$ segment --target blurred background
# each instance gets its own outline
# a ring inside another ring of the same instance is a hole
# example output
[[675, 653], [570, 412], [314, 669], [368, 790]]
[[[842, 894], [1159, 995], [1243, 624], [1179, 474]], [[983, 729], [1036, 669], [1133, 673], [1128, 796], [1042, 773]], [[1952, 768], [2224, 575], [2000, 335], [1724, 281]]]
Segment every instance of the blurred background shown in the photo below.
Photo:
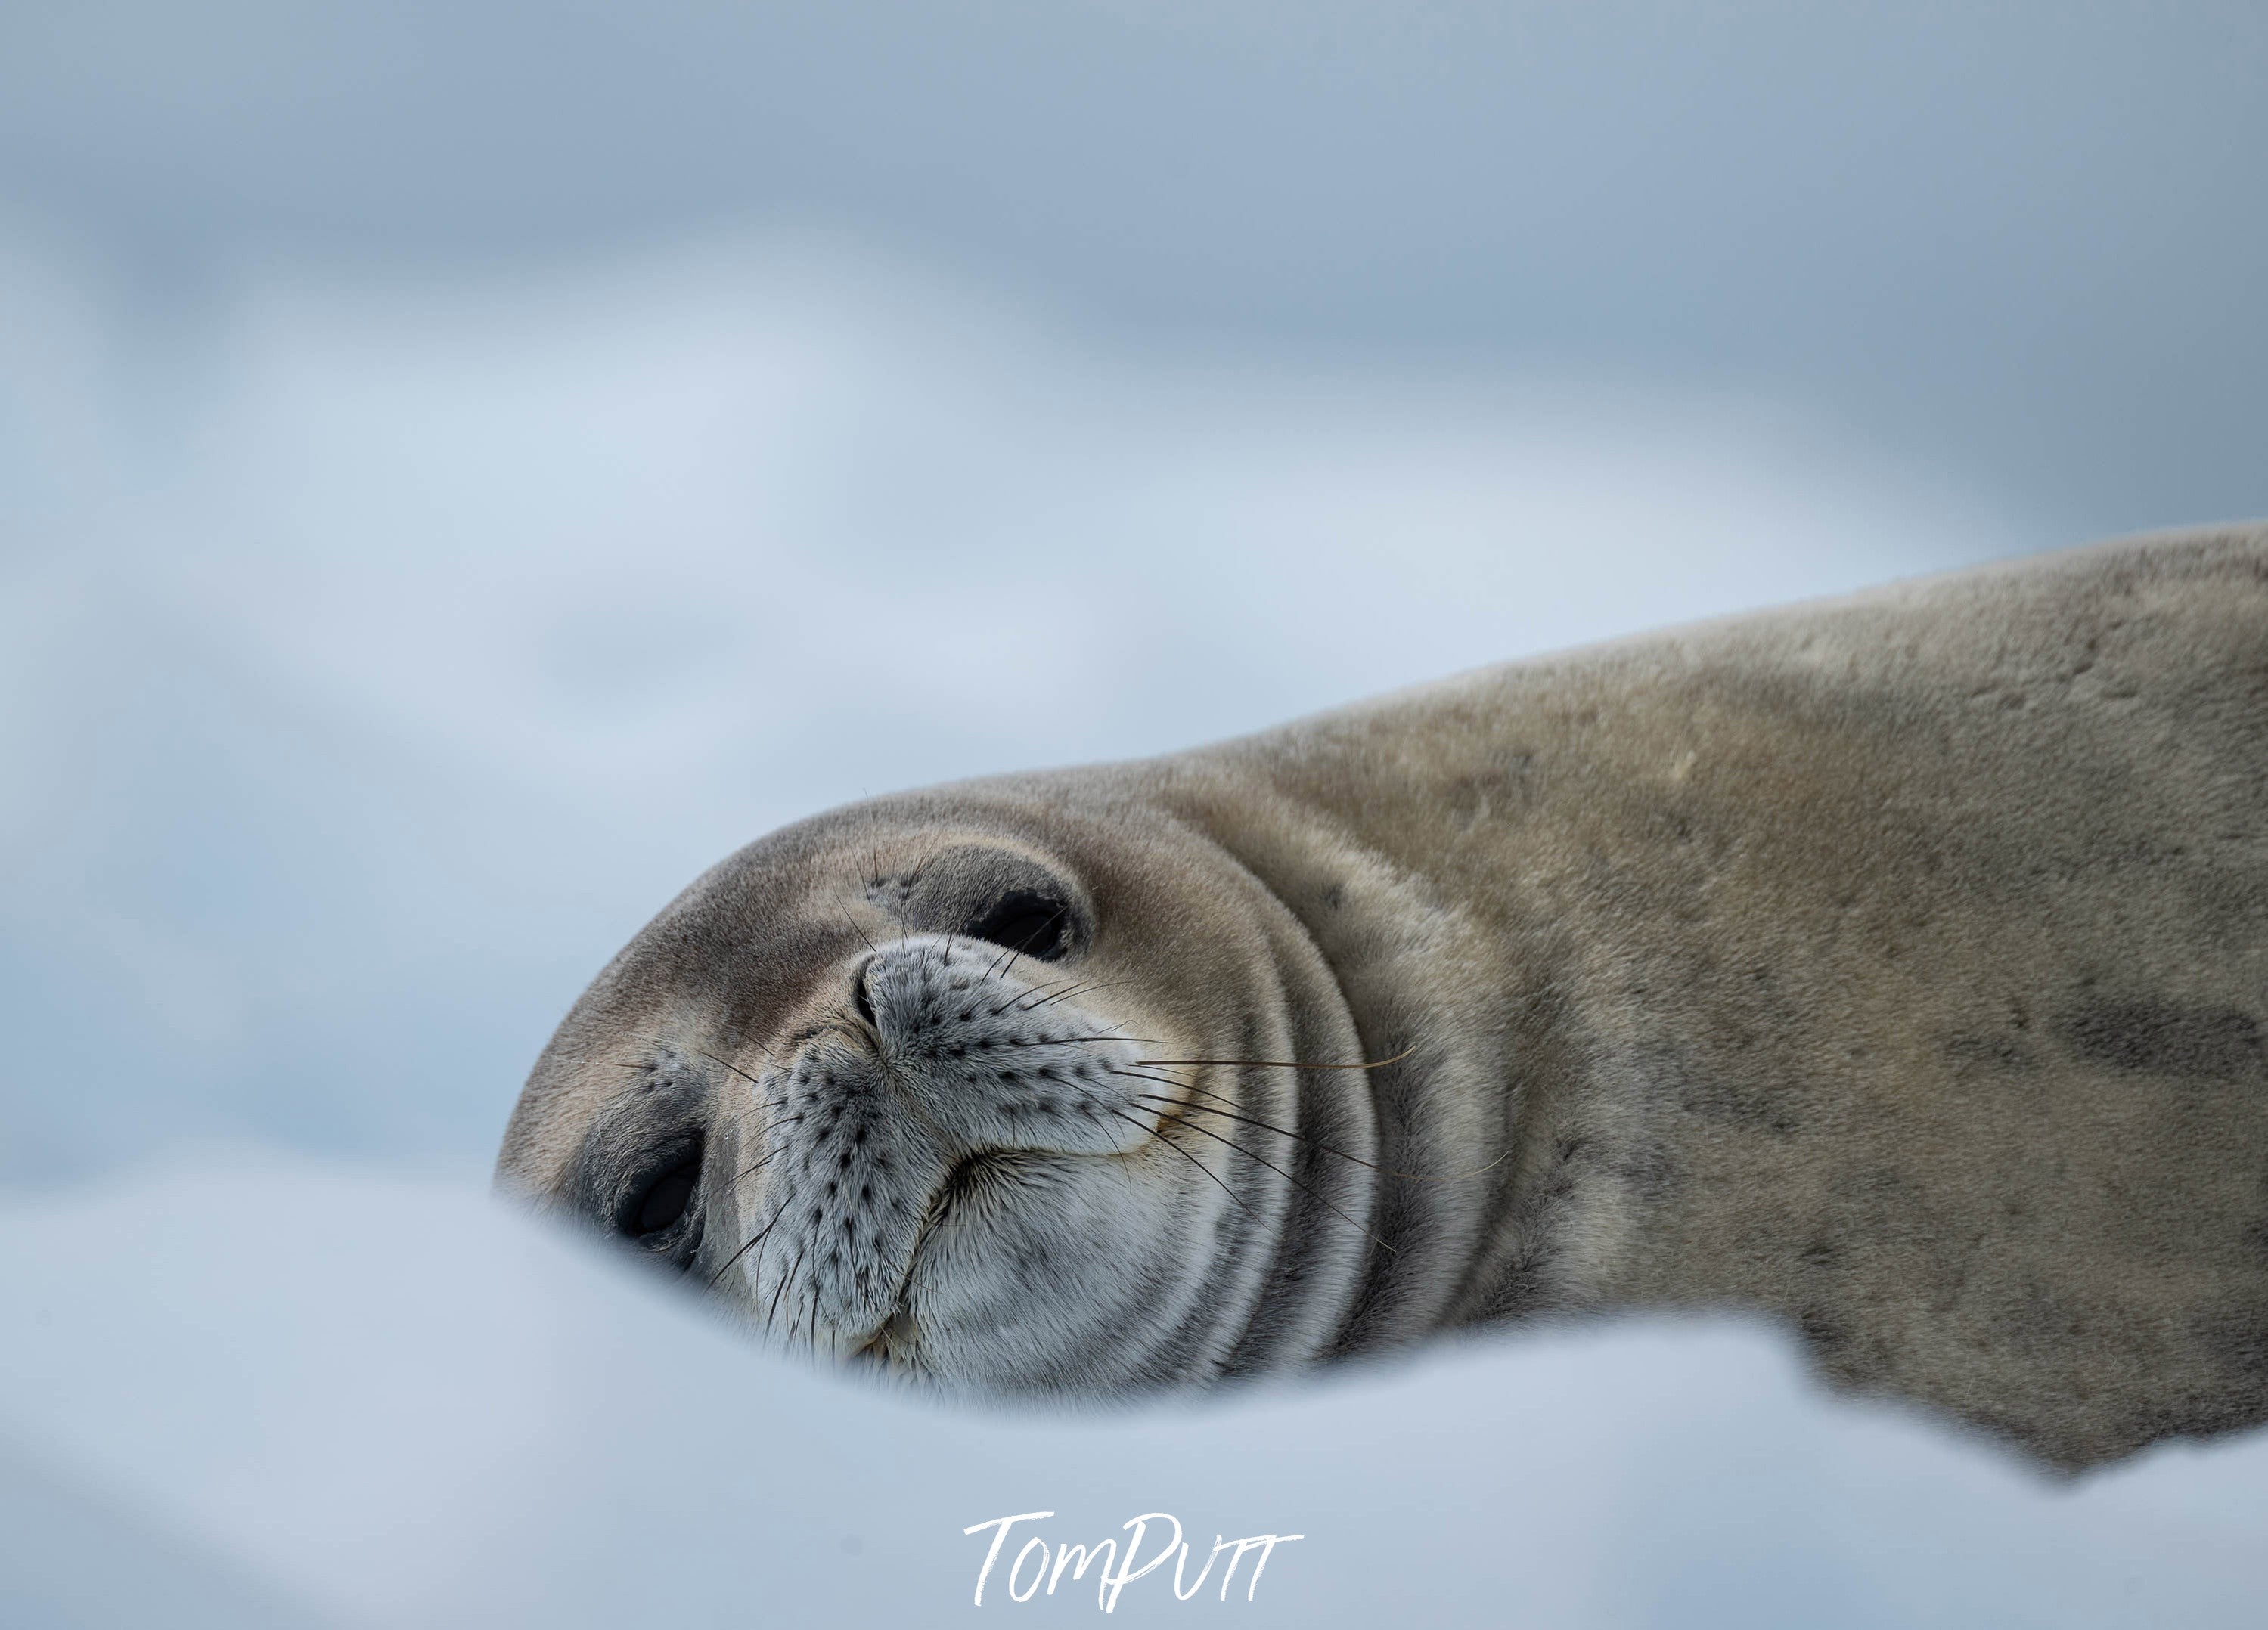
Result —
[[849, 0], [800, 5], [11, 2], [0, 9], [0, 1614], [11, 1624], [759, 1622], [920, 1622], [968, 1587], [963, 1524], [1051, 1503], [1100, 1533], [1162, 1498], [1197, 1522], [1313, 1526], [1318, 1540], [1281, 1566], [1285, 1622], [1615, 1624], [2255, 1623], [2268, 1443], [2160, 1453], [2071, 1494], [1940, 1434], [1818, 1403], [1767, 1343], [1661, 1337], [1600, 1349], [1544, 1339], [1330, 1395], [1081, 1429], [894, 1409], [750, 1352], [478, 1199], [512, 1098], [548, 1032], [602, 961], [698, 870], [777, 823], [871, 792], [1007, 768], [1170, 751], [1484, 662], [2128, 532], [2268, 514], [2268, 10], [2255, 3], [1990, 4]]
[[2268, 13], [2257, 5], [1233, 4], [1104, 0], [758, 6], [15, 3], [0, 11], [0, 1183], [49, 1185], [199, 1139], [349, 1153], [479, 1181], [523, 1070], [585, 978], [697, 870], [777, 822], [872, 791], [1008, 767], [1173, 750], [1472, 664], [2121, 532], [2267, 512]]

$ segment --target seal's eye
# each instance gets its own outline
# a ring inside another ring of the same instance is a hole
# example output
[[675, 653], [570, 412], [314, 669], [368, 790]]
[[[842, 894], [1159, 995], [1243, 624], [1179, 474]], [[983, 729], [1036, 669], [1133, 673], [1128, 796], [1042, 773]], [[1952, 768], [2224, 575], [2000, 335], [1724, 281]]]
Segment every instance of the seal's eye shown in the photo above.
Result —
[[621, 1230], [640, 1244], [654, 1243], [684, 1219], [699, 1182], [702, 1163], [698, 1149], [689, 1158], [664, 1169], [648, 1179], [642, 1190], [637, 1192], [621, 1214]]
[[1094, 912], [1077, 883], [1030, 855], [985, 844], [965, 844], [927, 855], [915, 870], [873, 880], [867, 898], [895, 916], [902, 930], [983, 940], [1040, 960], [1051, 962], [1083, 955], [1094, 940]]
[[969, 921], [962, 931], [968, 936], [1008, 948], [1041, 961], [1058, 959], [1066, 951], [1069, 936], [1069, 916], [1066, 904], [1030, 889], [1011, 890]]

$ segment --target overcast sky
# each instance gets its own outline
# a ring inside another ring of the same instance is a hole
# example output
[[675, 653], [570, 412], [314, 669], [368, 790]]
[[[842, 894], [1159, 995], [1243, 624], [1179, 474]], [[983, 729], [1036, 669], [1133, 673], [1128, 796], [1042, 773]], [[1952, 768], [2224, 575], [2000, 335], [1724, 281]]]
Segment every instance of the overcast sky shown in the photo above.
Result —
[[358, 8], [21, 0], [0, 12], [0, 195], [80, 237], [143, 305], [163, 315], [225, 297], [232, 267], [280, 245], [445, 279], [472, 261], [519, 266], [762, 224], [836, 231], [1099, 328], [1224, 348], [1765, 392], [1889, 450], [2015, 496], [2070, 538], [2268, 510], [2259, 380], [2268, 371], [2268, 213], [2257, 202], [2268, 131], [2268, 12], [2256, 4], [1219, 4], [1217, 0], [928, 0], [924, 4], [545, 5], [465, 0]]

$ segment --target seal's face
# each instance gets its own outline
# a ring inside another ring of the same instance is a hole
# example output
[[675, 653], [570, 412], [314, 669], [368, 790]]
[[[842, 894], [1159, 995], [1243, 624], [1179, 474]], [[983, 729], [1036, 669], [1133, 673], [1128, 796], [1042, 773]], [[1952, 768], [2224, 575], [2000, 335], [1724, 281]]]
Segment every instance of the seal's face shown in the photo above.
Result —
[[725, 1300], [770, 1338], [915, 1373], [1008, 1390], [1113, 1390], [1310, 1357], [1329, 1338], [1359, 1254], [1367, 1127], [1346, 1115], [1344, 1089], [1303, 1089], [1294, 1071], [1210, 1061], [1292, 1060], [1334, 1039], [1296, 1022], [1263, 892], [1168, 826], [1146, 833], [1053, 818], [1039, 833], [998, 819], [888, 822], [871, 808], [753, 845], [696, 884], [616, 958], [571, 1016], [531, 1076], [499, 1164], [508, 1183], [585, 1217]]

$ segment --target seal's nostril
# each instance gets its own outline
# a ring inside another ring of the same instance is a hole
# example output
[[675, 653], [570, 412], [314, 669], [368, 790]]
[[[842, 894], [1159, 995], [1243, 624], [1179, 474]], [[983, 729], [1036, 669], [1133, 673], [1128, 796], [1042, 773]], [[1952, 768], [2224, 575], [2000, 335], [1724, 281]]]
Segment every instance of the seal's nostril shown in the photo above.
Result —
[[854, 1010], [861, 1019], [869, 1025], [880, 1029], [873, 1005], [867, 982], [870, 964], [862, 964], [851, 980], [851, 995]]

